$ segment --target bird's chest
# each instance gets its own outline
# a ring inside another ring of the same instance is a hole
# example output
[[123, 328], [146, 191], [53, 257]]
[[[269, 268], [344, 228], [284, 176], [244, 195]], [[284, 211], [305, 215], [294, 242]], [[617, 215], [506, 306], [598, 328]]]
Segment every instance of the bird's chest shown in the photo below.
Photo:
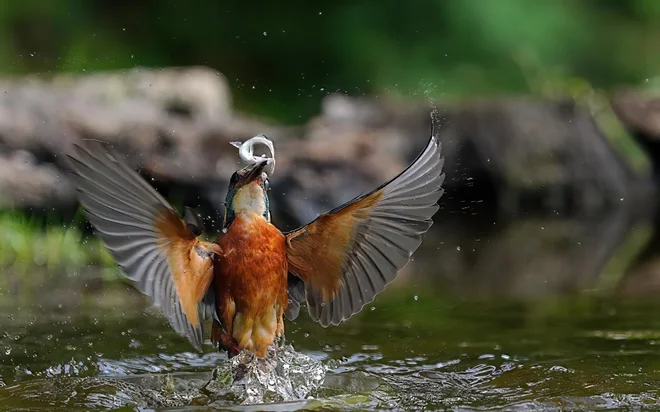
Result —
[[285, 237], [279, 230], [265, 220], [259, 217], [248, 219], [237, 216], [225, 235], [220, 238], [218, 242], [223, 251], [223, 255], [219, 257], [214, 282], [217, 295], [230, 294], [235, 301], [251, 301], [255, 303], [265, 300], [271, 301], [286, 291], [286, 281], [287, 267], [285, 243]]

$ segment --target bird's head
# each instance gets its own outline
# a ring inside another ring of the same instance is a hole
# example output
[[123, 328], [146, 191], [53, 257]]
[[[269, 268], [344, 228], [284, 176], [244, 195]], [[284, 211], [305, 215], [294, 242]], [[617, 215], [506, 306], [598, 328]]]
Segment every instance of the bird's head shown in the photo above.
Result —
[[267, 174], [263, 172], [268, 162], [266, 158], [237, 171], [231, 177], [225, 203], [225, 218], [224, 227], [228, 227], [233, 220], [236, 214], [243, 213], [247, 215], [256, 215], [261, 216], [270, 222], [269, 202], [267, 192], [269, 189], [269, 184]]

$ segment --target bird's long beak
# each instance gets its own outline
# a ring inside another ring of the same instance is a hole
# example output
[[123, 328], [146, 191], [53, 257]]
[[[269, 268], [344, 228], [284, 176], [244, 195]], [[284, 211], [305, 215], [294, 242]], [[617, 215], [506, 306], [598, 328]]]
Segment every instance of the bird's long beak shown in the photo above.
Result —
[[249, 165], [242, 169], [237, 172], [238, 176], [238, 180], [235, 186], [237, 188], [247, 184], [261, 177], [262, 174], [267, 163], [267, 159], [264, 159], [256, 163]]

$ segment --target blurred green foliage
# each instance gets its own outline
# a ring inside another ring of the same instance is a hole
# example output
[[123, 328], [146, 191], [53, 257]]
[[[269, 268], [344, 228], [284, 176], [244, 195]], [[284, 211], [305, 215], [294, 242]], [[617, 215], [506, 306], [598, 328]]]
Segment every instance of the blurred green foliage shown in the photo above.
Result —
[[8, 268], [20, 275], [31, 273], [36, 268], [42, 268], [46, 270], [73, 270], [92, 264], [101, 265], [105, 267], [115, 267], [114, 262], [109, 252], [95, 236], [89, 238], [81, 233], [77, 226], [65, 226], [60, 223], [49, 222], [49, 218], [38, 218], [27, 216], [22, 212], [0, 212], [0, 269]]
[[586, 82], [596, 88], [610, 89], [620, 84], [642, 83], [660, 72], [660, 57], [657, 40], [660, 36], [660, 1], [652, 0], [342, 0], [320, 3], [300, 0], [287, 2], [241, 2], [161, 0], [8, 0], [0, 3], [0, 74], [76, 72], [146, 66], [209, 65], [228, 76], [239, 109], [289, 122], [302, 122], [319, 110], [319, 102], [326, 93], [339, 91], [351, 94], [395, 92], [407, 96], [456, 98], [512, 93], [564, 94], [566, 86], [579, 92]]

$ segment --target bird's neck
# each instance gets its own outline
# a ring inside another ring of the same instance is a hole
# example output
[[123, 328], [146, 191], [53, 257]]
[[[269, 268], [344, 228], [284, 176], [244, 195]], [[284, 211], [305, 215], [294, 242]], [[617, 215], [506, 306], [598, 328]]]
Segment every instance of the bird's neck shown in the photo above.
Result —
[[269, 200], [267, 195], [264, 195], [258, 187], [251, 187], [247, 188], [242, 188], [237, 191], [232, 191], [228, 193], [226, 201], [225, 216], [223, 229], [227, 229], [233, 222], [236, 217], [240, 215], [245, 219], [261, 218], [267, 222], [270, 222]]

